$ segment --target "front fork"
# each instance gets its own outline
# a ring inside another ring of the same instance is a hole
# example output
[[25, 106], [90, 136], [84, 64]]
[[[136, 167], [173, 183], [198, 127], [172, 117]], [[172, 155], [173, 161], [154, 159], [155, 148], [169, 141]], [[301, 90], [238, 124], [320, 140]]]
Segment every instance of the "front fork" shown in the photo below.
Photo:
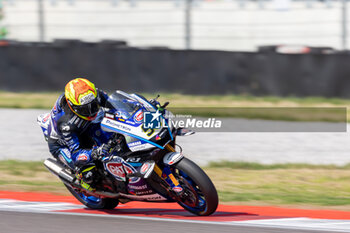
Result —
[[[157, 164], [155, 164], [154, 170], [158, 176], [168, 184], [175, 193], [181, 193], [183, 190], [179, 182], [175, 177], [172, 172], [170, 168], [170, 165], [164, 163], [165, 167], [162, 169], [161, 170]], [[175, 152], [175, 148], [168, 144], [164, 147], [170, 152]]]

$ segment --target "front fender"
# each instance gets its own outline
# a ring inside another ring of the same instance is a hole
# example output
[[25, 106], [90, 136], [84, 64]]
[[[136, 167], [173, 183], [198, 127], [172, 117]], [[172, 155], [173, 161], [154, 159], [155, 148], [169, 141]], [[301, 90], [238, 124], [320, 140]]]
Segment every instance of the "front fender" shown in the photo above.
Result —
[[182, 160], [184, 156], [183, 155], [181, 152], [170, 152], [166, 154], [163, 158], [163, 162], [166, 166], [167, 165], [171, 166], [177, 163]]

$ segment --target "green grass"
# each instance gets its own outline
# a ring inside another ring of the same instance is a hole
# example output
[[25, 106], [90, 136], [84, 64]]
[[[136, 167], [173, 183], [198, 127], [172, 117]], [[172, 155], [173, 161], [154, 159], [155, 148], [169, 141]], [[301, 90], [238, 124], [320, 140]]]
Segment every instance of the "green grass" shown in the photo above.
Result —
[[[170, 106], [177, 107], [230, 107], [234, 106], [239, 107], [252, 107], [281, 106], [290, 107], [292, 106], [299, 107], [327, 105], [332, 106], [350, 106], [350, 99], [329, 98], [317, 97], [307, 97], [303, 98], [295, 97], [281, 97], [267, 96], [261, 97], [246, 95], [188, 95], [172, 93], [160, 93], [160, 102], [170, 101]], [[17, 108], [51, 108], [57, 98], [62, 92], [12, 92], [0, 91], [0, 107]], [[141, 93], [148, 99], [154, 98], [157, 94]]]
[[[244, 101], [257, 103], [261, 102], [265, 102], [277, 104], [281, 102], [287, 102], [294, 103], [302, 105], [327, 104], [336, 105], [350, 105], [350, 99], [333, 98], [317, 97], [297, 97], [289, 96], [285, 97], [269, 96], [263, 96], [241, 95], [233, 95], [235, 94], [229, 95], [189, 95], [169, 93], [160, 93], [160, 99], [174, 99], [178, 100], [185, 99], [191, 101], [203, 100], [204, 102], [211, 101], [216, 101], [220, 105], [221, 101], [227, 102], [225, 101], [236, 102], [234, 101], [240, 102]], [[157, 95], [155, 94], [147, 94], [146, 92], [145, 96], [151, 98]]]
[[60, 180], [50, 173], [48, 171], [43, 164], [43, 162], [37, 161], [23, 161], [9, 160], [0, 161], [0, 190], [29, 191], [33, 191], [48, 192], [60, 194], [68, 194]]
[[16, 181], [4, 180], [0, 179], [0, 185], [18, 185], [35, 186], [39, 188], [43, 186], [47, 186], [47, 185], [60, 187], [61, 185], [62, 184], [58, 182], [54, 182], [46, 181], [48, 182], [42, 181], [30, 181], [22, 180]]
[[237, 162], [225, 162], [211, 163], [205, 170], [209, 175], [218, 189], [220, 200], [224, 202], [229, 202], [249, 204], [278, 205], [284, 205], [320, 207], [325, 206], [331, 208], [350, 205], [350, 165], [339, 166], [331, 165], [288, 164], [277, 164], [267, 165], [255, 163]]
[[349, 169], [350, 171], [350, 164], [342, 165], [344, 166], [330, 165], [316, 165], [310, 164], [296, 163], [274, 164], [264, 164], [249, 162], [237, 162], [225, 161], [221, 161], [219, 162], [210, 162], [208, 166], [210, 168], [227, 168], [236, 169], [257, 170], [261, 170], [282, 169], [334, 169], [345, 170]]
[[43, 93], [25, 92], [18, 93], [14, 92], [8, 92], [0, 91], [0, 107], [3, 108], [29, 108], [44, 109], [48, 109], [52, 108], [53, 105], [60, 94], [61, 93], [49, 93], [41, 92]]
[[[179, 114], [209, 117], [228, 117], [254, 119], [279, 120], [290, 121], [314, 121], [337, 122], [344, 122], [346, 116], [343, 110], [333, 108], [347, 108], [350, 104], [350, 100], [346, 99], [327, 98], [317, 97], [298, 98], [294, 97], [258, 97], [246, 95], [217, 95], [201, 96], [161, 93], [159, 100], [162, 103], [170, 101], [169, 109], [174, 111], [175, 114]], [[0, 91], [0, 108], [24, 108], [51, 109], [57, 98], [61, 93], [57, 92], [47, 93], [43, 92], [33, 93], [24, 92], [18, 93]], [[148, 99], [155, 98], [155, 94], [144, 93], [143, 95]], [[348, 119], [346, 120], [350, 121], [350, 113]]]
[[33, 173], [35, 174], [39, 172], [45, 172], [48, 170], [43, 166], [43, 162], [37, 161], [27, 161], [7, 160], [2, 160], [4, 161], [0, 161], [0, 171], [5, 172], [9, 172], [15, 174], [17, 173], [21, 175], [24, 173]]
[[[304, 205], [325, 206], [333, 206], [350, 205], [350, 197], [344, 196], [334, 195], [334, 193], [319, 193], [299, 192], [303, 190], [297, 190], [299, 194], [284, 192], [276, 192], [262, 193], [260, 190], [258, 193], [248, 192], [242, 192], [238, 193], [232, 192], [219, 191], [219, 197], [222, 202], [248, 202], [252, 201], [268, 203], [268, 204], [275, 205], [283, 204], [290, 205], [296, 205], [300, 204]], [[280, 196], [283, 195], [283, 198]]]

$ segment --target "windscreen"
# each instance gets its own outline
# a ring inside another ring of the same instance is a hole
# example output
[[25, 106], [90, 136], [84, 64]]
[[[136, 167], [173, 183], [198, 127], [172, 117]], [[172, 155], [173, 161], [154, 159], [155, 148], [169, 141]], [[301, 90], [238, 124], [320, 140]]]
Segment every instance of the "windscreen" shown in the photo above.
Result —
[[118, 113], [119, 116], [125, 119], [129, 119], [134, 113], [142, 107], [142, 105], [136, 100], [124, 94], [124, 95], [117, 92], [116, 92], [109, 96], [108, 101], [109, 106], [107, 106], [116, 112], [114, 113]]

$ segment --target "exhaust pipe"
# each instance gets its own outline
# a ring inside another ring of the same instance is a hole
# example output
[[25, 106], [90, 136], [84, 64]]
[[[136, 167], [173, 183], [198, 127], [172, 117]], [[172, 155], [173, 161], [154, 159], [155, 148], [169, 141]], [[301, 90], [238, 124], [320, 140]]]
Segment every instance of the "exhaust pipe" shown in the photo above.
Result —
[[45, 167], [51, 172], [55, 175], [62, 179], [63, 181], [68, 183], [70, 184], [74, 182], [75, 177], [65, 171], [64, 167], [55, 160], [51, 158], [49, 158], [44, 161], [44, 163]]
[[52, 173], [57, 176], [65, 183], [70, 186], [74, 186], [77, 188], [83, 189], [86, 193], [88, 193], [93, 196], [100, 197], [114, 198], [118, 198], [121, 194], [117, 194], [103, 191], [96, 191], [92, 192], [84, 189], [75, 178], [72, 174], [67, 173], [67, 172], [64, 167], [60, 164], [54, 159], [50, 158], [49, 158], [44, 161], [44, 163], [45, 167]]

